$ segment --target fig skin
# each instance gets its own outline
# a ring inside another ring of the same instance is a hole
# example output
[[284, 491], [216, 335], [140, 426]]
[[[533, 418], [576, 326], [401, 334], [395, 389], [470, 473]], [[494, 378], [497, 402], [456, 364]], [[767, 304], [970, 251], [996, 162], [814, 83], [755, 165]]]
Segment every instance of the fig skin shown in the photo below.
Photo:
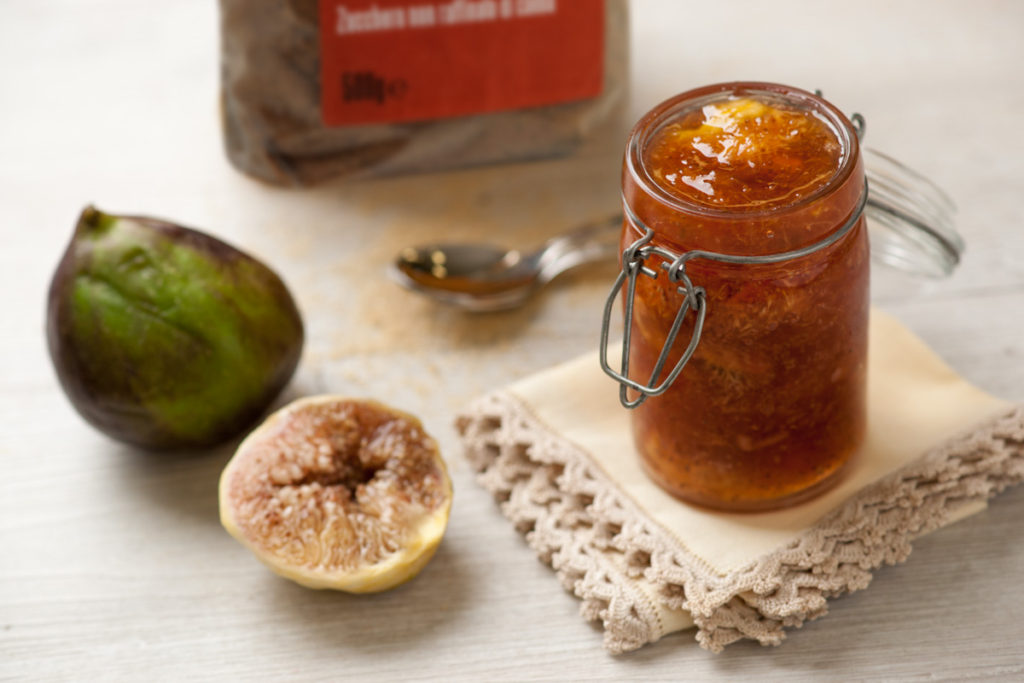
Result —
[[286, 286], [272, 270], [252, 257], [204, 233], [153, 218], [108, 215], [88, 206], [82, 213], [70, 243], [52, 279], [48, 297], [47, 344], [59, 381], [74, 407], [92, 425], [114, 439], [153, 450], [209, 447], [235, 436], [255, 422], [292, 377], [300, 357], [305, 336], [301, 316]]

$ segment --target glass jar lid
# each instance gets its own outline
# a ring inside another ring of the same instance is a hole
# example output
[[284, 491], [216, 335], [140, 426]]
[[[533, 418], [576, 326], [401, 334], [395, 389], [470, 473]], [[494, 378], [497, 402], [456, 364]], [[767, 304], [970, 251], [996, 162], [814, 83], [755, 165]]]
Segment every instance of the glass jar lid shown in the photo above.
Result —
[[[869, 189], [866, 209], [872, 256], [875, 261], [915, 275], [937, 278], [950, 275], [958, 264], [964, 249], [964, 242], [951, 220], [956, 208], [952, 199], [929, 179], [887, 155], [867, 147], [861, 147]], [[855, 124], [863, 136], [863, 119], [854, 114]]]

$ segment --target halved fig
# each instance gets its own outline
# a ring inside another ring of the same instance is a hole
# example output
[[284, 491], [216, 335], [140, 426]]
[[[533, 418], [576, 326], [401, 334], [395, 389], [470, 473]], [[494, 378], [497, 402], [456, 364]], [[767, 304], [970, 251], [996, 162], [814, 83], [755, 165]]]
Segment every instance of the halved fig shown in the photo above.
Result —
[[452, 486], [437, 445], [415, 417], [373, 401], [321, 396], [301, 399], [276, 412], [244, 440], [222, 474], [219, 489], [220, 513], [223, 526], [275, 572], [309, 588], [328, 588], [357, 593], [384, 591], [413, 578], [431, 559], [445, 532], [452, 499]]

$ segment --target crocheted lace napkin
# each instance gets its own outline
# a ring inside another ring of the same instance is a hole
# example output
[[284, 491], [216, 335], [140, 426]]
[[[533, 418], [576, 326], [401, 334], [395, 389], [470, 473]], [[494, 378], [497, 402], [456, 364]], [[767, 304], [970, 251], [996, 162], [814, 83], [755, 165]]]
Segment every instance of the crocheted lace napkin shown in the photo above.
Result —
[[707, 511], [679, 502], [651, 483], [640, 469], [631, 438], [628, 412], [619, 405], [617, 386], [601, 372], [595, 353], [539, 373], [475, 401], [457, 418], [457, 427], [480, 483], [490, 491], [539, 557], [553, 567], [565, 588], [581, 598], [584, 618], [603, 622], [605, 649], [615, 653], [636, 649], [669, 633], [696, 626], [696, 640], [714, 652], [744, 637], [778, 645], [786, 629], [827, 613], [826, 599], [868, 586], [873, 569], [905, 560], [915, 538], [984, 508], [986, 499], [1024, 477], [1024, 411], [974, 388], [944, 364], [924, 343], [891, 317], [873, 310], [869, 350], [869, 430], [866, 442], [839, 487], [798, 507], [770, 513], [732, 514]]

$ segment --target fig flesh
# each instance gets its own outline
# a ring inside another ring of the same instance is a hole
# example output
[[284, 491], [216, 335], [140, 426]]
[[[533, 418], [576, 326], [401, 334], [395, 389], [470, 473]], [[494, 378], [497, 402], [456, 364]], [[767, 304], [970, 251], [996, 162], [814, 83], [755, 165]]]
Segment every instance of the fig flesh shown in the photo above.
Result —
[[150, 449], [196, 448], [214, 445], [235, 436], [256, 421], [289, 380], [299, 362], [304, 336], [300, 314], [286, 286], [272, 270], [252, 257], [204, 233], [152, 218], [108, 215], [90, 207], [83, 211], [72, 239], [52, 279], [48, 297], [47, 332], [49, 351], [62, 387], [77, 411], [90, 423], [113, 438]]
[[301, 399], [278, 411], [246, 438], [222, 473], [219, 489], [220, 513], [223, 526], [273, 571], [304, 586], [361, 593], [387, 590], [414, 577], [431, 559], [445, 532], [452, 499], [452, 485], [436, 444], [415, 417], [373, 401], [321, 396]]

